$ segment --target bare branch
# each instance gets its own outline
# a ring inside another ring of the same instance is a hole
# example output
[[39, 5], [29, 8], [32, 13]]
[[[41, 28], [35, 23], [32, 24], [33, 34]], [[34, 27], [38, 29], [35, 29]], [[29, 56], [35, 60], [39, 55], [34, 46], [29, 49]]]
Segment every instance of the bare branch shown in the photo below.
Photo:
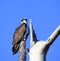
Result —
[[58, 36], [60, 33], [60, 26], [57, 27], [57, 28], [51, 35], [47, 40], [48, 45], [51, 45]]
[[31, 37], [30, 44], [31, 47], [36, 43], [37, 39], [37, 37], [33, 28], [32, 21], [30, 18], [30, 33]]
[[30, 40], [32, 43], [33, 39], [33, 35], [32, 24], [32, 20], [30, 18], [30, 30], [31, 40]]

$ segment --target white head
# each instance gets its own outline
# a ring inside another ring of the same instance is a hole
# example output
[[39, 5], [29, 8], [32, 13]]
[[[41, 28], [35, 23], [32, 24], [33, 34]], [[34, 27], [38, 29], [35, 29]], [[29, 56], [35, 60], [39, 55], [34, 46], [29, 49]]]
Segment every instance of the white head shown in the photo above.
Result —
[[27, 24], [27, 19], [23, 18], [21, 21], [21, 23], [23, 23]]

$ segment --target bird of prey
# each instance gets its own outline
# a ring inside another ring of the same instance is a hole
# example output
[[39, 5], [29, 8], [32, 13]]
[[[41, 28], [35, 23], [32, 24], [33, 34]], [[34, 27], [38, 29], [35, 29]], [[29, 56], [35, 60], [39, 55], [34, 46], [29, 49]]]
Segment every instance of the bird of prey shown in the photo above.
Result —
[[16, 54], [18, 52], [20, 45], [20, 43], [23, 39], [25, 41], [28, 35], [27, 32], [28, 34], [27, 30], [28, 28], [27, 23], [27, 19], [22, 19], [21, 22], [22, 24], [15, 30], [13, 38], [13, 45], [12, 50], [13, 54]]

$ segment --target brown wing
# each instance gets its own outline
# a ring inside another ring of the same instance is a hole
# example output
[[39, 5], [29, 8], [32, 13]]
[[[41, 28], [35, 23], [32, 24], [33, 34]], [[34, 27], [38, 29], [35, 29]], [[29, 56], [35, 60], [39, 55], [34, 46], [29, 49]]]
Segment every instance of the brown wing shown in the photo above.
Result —
[[26, 24], [22, 24], [22, 25], [18, 27], [14, 33], [13, 40], [13, 45], [21, 41], [21, 40], [23, 36], [26, 31]]

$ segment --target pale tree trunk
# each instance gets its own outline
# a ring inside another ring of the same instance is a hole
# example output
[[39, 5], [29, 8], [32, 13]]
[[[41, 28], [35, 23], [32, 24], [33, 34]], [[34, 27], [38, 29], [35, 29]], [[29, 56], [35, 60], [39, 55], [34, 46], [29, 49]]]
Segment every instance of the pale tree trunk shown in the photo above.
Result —
[[[48, 50], [51, 45], [55, 40], [60, 33], [60, 26], [57, 27], [57, 28], [52, 34], [46, 41], [41, 40], [35, 43], [33, 43], [38, 40], [36, 39], [35, 41], [33, 40], [34, 38], [33, 30], [32, 21], [30, 19], [30, 30], [31, 42], [30, 40], [31, 47], [29, 53], [29, 57], [30, 57], [29, 61], [46, 61], [46, 55], [48, 51]], [[36, 34], [35, 35], [36, 37]]]
[[20, 53], [19, 60], [17, 61], [26, 61], [26, 41], [23, 40], [20, 44], [19, 53]]

